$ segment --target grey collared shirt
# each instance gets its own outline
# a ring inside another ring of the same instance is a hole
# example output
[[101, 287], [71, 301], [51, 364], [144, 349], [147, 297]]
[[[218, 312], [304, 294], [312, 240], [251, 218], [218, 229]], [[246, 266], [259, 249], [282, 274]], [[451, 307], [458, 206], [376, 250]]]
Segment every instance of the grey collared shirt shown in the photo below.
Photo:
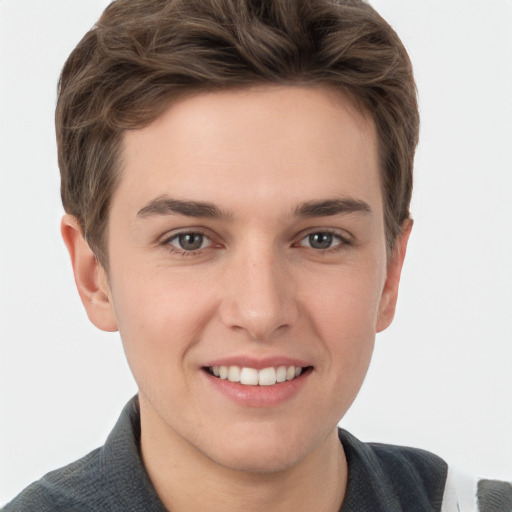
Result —
[[[140, 416], [137, 396], [125, 407], [116, 425], [103, 446], [77, 461], [61, 469], [49, 473], [28, 487], [4, 508], [4, 512], [167, 512], [158, 497], [144, 467], [139, 450], [140, 430]], [[344, 502], [339, 512], [466, 512], [456, 504], [447, 508], [443, 501], [448, 470], [447, 464], [437, 456], [423, 450], [373, 443], [363, 443], [347, 432], [339, 429], [339, 437], [344, 449], [348, 464], [348, 482]], [[512, 486], [506, 482], [480, 481], [478, 488], [478, 496], [474, 495], [475, 511], [478, 497], [480, 512], [512, 512]]]

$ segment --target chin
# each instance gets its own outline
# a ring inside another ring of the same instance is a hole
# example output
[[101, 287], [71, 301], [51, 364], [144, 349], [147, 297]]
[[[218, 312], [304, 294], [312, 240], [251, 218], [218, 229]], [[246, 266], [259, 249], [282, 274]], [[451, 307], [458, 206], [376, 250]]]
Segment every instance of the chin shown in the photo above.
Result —
[[217, 457], [213, 456], [212, 459], [221, 466], [234, 471], [255, 474], [272, 474], [285, 471], [297, 465], [303, 459], [305, 455], [301, 456], [295, 449], [288, 452], [284, 450], [277, 452], [269, 448], [263, 448], [259, 446], [251, 446], [246, 449], [233, 450], [227, 450]]
[[251, 428], [244, 427], [237, 428], [237, 432], [226, 432], [222, 439], [218, 439], [219, 442], [205, 447], [205, 452], [210, 459], [222, 466], [229, 469], [248, 473], [275, 473], [285, 471], [297, 465], [315, 449], [316, 444], [309, 439], [305, 432], [296, 432], [288, 430], [275, 431], [275, 426], [267, 425], [255, 425]]

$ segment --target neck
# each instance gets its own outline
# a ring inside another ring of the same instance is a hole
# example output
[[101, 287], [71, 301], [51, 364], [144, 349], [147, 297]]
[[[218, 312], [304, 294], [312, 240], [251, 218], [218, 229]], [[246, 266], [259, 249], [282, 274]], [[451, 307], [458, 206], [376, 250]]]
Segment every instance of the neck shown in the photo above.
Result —
[[181, 436], [172, 431], [162, 422], [148, 421], [148, 405], [141, 403], [141, 448], [145, 467], [159, 497], [166, 508], [175, 512], [195, 510], [207, 510], [211, 512], [230, 510], [243, 510], [247, 512], [258, 512], [270, 510], [277, 512], [294, 510], [299, 511], [338, 512], [345, 494], [347, 479], [347, 465], [342, 446], [338, 439], [336, 429], [311, 453], [289, 468], [268, 473], [243, 471], [220, 465], [206, 456]]

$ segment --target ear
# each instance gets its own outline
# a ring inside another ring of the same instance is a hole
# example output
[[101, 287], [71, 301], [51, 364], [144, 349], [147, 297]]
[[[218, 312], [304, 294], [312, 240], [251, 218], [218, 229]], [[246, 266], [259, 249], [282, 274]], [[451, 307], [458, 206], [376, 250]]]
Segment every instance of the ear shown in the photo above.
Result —
[[117, 326], [106, 271], [96, 258], [83, 236], [81, 228], [74, 216], [67, 214], [61, 220], [61, 233], [71, 259], [77, 289], [90, 321], [98, 328], [105, 331], [117, 331]]
[[395, 243], [393, 251], [387, 264], [387, 273], [379, 307], [379, 313], [377, 322], [376, 331], [380, 332], [386, 329], [391, 323], [394, 317], [402, 268], [406, 252], [408, 240], [412, 229], [413, 223], [413, 219], [407, 219], [402, 226], [402, 230]]

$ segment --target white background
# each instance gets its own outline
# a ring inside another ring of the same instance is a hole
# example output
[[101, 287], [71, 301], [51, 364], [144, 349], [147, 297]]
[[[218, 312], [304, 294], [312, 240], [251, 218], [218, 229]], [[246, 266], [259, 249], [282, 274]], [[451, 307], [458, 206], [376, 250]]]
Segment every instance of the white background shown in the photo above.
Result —
[[[374, 0], [373, 4], [395, 28], [407, 46], [415, 66], [422, 116], [422, 136], [416, 162], [416, 190], [412, 208], [415, 224], [406, 262], [397, 316], [392, 328], [378, 337], [374, 360], [358, 400], [341, 424], [361, 438], [424, 447], [473, 474], [512, 480], [512, 322], [512, 0]], [[118, 335], [101, 333], [89, 324], [74, 287], [70, 265], [58, 231], [61, 212], [53, 123], [57, 77], [66, 57], [107, 4], [106, 0], [0, 0], [0, 504], [5, 502], [36, 478], [81, 456], [102, 443], [124, 404], [137, 391], [126, 366]]]

